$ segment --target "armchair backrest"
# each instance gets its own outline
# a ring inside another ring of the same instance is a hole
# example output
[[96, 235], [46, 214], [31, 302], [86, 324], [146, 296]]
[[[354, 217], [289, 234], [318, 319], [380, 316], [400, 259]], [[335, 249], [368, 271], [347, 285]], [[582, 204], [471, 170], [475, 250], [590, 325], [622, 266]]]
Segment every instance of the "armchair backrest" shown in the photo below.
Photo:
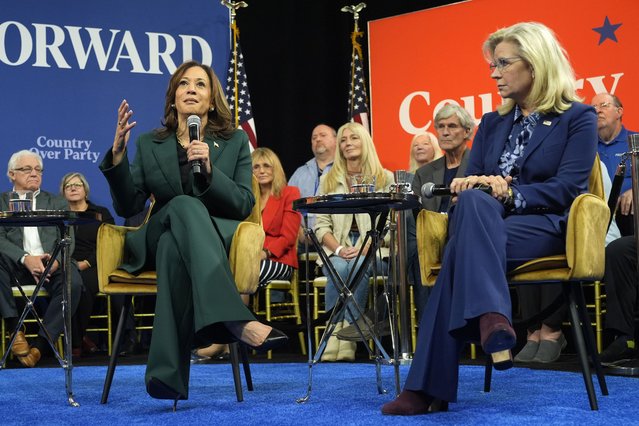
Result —
[[252, 179], [252, 188], [255, 199], [255, 203], [253, 208], [249, 216], [244, 220], [248, 222], [252, 222], [257, 224], [262, 225], [262, 220], [261, 213], [262, 209], [261, 206], [260, 189], [259, 184], [255, 176], [253, 174]]
[[602, 171], [600, 162], [599, 155], [597, 154], [593, 165], [589, 179], [589, 193], [595, 195], [604, 200], [606, 199], [603, 183]]

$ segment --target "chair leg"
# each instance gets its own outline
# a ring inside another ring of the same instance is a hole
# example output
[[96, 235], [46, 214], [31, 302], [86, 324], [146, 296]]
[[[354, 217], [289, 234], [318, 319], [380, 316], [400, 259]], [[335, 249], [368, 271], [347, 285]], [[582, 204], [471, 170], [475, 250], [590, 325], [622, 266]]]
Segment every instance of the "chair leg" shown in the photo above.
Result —
[[591, 410], [598, 410], [598, 406], [591, 374], [586, 355], [587, 351], [584, 340], [582, 324], [587, 324], [588, 318], [580, 318], [577, 306], [576, 286], [581, 284], [575, 283], [567, 283], [567, 287], [564, 285], [564, 292], [567, 292], [569, 303], [573, 334], [579, 360], [581, 365], [583, 377], [589, 400]]
[[243, 394], [239, 366], [238, 345], [237, 341], [233, 343], [229, 344], [230, 358], [232, 369], [235, 388], [237, 401], [242, 403], [243, 399]]
[[244, 373], [248, 391], [253, 391], [254, 389], [252, 379], [248, 354], [248, 349], [246, 345], [240, 343], [238, 345], [240, 357], [243, 365]]
[[490, 355], [486, 354], [485, 368], [484, 381], [484, 392], [488, 393], [491, 389], [492, 372], [493, 368], [492, 363], [492, 359]]
[[589, 318], [582, 287], [580, 284], [576, 284], [575, 290], [580, 315], [583, 319], [582, 324], [584, 331], [587, 352], [591, 359], [595, 370], [602, 395], [609, 395], [602, 367], [599, 358], [594, 336]]
[[117, 359], [119, 354], [119, 350], [123, 334], [124, 325], [130, 309], [131, 309], [132, 299], [132, 295], [127, 295], [125, 298], [118, 323], [116, 330], [116, 333], [108, 367], [107, 374], [105, 378], [101, 400], [101, 404], [106, 404], [107, 402], [112, 382], [115, 369], [117, 365]]

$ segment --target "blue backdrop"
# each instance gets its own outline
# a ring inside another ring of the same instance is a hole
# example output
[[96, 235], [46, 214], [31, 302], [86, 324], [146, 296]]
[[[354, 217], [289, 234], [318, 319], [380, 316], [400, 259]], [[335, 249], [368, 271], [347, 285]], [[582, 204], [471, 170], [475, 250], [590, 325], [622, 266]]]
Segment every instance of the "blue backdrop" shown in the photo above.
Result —
[[[3, 3], [0, 13], [0, 116], [3, 131], [0, 146], [0, 166], [5, 170], [10, 154], [24, 148], [40, 154], [44, 161], [43, 189], [58, 193], [61, 177], [69, 171], [79, 171], [87, 177], [91, 187], [90, 199], [95, 203], [112, 208], [107, 184], [98, 168], [104, 154], [112, 146], [117, 117], [117, 109], [122, 99], [128, 99], [138, 125], [133, 130], [129, 147], [139, 134], [161, 125], [165, 93], [170, 75], [185, 60], [193, 59], [212, 65], [221, 80], [225, 79], [230, 47], [228, 9], [217, 0], [193, 0], [186, 3], [172, 0], [46, 0], [22, 0]], [[8, 179], [0, 191], [10, 190]], [[132, 161], [134, 153], [132, 148], [128, 155]]]

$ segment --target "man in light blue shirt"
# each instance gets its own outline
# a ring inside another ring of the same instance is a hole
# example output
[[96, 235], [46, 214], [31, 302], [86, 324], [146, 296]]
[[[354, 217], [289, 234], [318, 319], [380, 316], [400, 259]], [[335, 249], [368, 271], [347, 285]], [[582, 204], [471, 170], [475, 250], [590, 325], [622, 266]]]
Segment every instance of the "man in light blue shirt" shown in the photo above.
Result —
[[[319, 124], [313, 130], [311, 140], [312, 150], [314, 157], [298, 168], [290, 178], [288, 184], [292, 186], [296, 186], [300, 189], [301, 197], [317, 196], [319, 189], [320, 177], [328, 172], [333, 163], [337, 142], [335, 129], [325, 124]], [[315, 222], [315, 218], [313, 214], [308, 214], [308, 221], [309, 227], [313, 228]], [[300, 231], [299, 240], [301, 245], [304, 241], [304, 234]]]
[[[598, 118], [598, 134], [599, 138], [598, 151], [600, 159], [606, 166], [611, 180], [614, 180], [614, 175], [621, 158], [621, 154], [628, 151], [627, 136], [636, 132], [627, 130], [622, 123], [624, 107], [618, 97], [608, 93], [599, 93], [592, 98], [591, 105], [595, 108]], [[634, 231], [634, 221], [633, 217], [634, 209], [632, 205], [632, 188], [631, 167], [627, 165], [626, 172], [618, 201], [618, 207], [616, 221], [621, 231], [621, 235], [632, 235]]]

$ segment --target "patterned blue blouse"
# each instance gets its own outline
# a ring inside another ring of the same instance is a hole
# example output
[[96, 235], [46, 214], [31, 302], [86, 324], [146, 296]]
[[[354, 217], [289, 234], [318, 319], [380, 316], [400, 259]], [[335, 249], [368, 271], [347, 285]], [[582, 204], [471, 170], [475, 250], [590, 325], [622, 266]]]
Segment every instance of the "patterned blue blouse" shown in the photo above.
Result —
[[514, 204], [509, 211], [516, 213], [522, 213], [526, 206], [526, 200], [516, 188], [518, 180], [521, 163], [525, 149], [539, 120], [539, 114], [537, 111], [525, 117], [517, 104], [515, 109], [512, 129], [505, 146], [499, 161], [499, 167], [503, 177], [512, 176], [513, 179], [512, 184]]

